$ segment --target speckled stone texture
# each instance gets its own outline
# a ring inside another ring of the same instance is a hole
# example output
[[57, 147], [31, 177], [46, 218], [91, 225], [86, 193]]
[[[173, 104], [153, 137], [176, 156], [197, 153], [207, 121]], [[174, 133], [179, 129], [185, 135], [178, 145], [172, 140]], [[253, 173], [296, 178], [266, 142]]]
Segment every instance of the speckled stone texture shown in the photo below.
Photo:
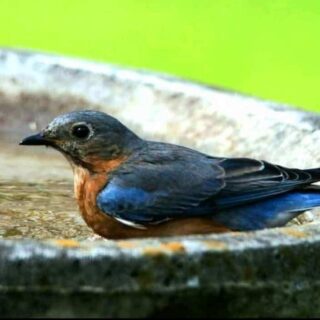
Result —
[[[21, 238], [17, 240], [0, 239], [0, 316], [33, 316], [150, 317], [173, 316], [237, 317], [242, 316], [265, 317], [320, 317], [320, 233], [317, 213], [308, 213], [292, 226], [255, 232], [176, 238], [124, 241], [90, 240], [89, 233], [87, 238], [63, 235], [69, 239], [39, 240]], [[162, 75], [44, 54], [3, 49], [0, 52], [0, 131], [2, 153], [0, 157], [0, 204], [6, 200], [1, 189], [14, 181], [30, 183], [60, 180], [71, 184], [71, 174], [67, 167], [53, 157], [51, 170], [44, 170], [47, 161], [31, 160], [31, 156], [11, 149], [18, 138], [44, 125], [58, 113], [88, 107], [105, 111], [117, 117], [143, 137], [183, 144], [214, 155], [247, 156], [263, 159], [292, 167], [307, 167], [320, 166], [319, 116], [288, 107]]]

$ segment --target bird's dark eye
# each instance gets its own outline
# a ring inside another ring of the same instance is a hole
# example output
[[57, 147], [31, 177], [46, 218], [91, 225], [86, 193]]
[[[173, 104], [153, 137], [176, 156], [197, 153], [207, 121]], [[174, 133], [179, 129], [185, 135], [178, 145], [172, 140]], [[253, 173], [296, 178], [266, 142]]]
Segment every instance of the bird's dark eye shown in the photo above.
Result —
[[89, 134], [90, 134], [90, 130], [87, 126], [83, 124], [78, 124], [80, 125], [75, 125], [72, 129], [72, 135], [80, 139], [84, 139], [88, 138]]

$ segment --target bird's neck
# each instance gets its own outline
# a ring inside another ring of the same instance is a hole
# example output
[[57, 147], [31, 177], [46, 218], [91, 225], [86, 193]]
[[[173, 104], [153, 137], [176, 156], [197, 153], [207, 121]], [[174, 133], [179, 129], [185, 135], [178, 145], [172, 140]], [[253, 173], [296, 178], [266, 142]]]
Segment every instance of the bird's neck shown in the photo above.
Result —
[[85, 159], [85, 163], [87, 167], [83, 168], [85, 169], [91, 174], [97, 174], [101, 173], [107, 175], [112, 171], [119, 167], [128, 157], [128, 156], [123, 155], [113, 159], [102, 159], [98, 157], [89, 157]]

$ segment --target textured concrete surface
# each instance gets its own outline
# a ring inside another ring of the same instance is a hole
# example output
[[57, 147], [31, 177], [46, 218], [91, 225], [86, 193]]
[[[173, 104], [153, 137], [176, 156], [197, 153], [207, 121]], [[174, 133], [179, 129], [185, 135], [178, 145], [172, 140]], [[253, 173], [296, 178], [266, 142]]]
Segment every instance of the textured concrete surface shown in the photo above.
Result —
[[317, 226], [308, 226], [303, 231], [297, 227], [276, 229], [254, 233], [238, 233], [231, 235], [180, 238], [108, 242], [79, 242], [72, 240], [60, 240], [41, 242], [23, 241], [4, 241], [0, 243], [0, 314], [20, 315], [67, 316], [155, 316], [160, 315], [175, 316], [315, 316], [320, 314], [320, 269], [318, 265], [320, 248], [320, 237]]
[[[15, 240], [0, 240], [0, 316], [113, 316], [117, 317], [200, 316], [216, 317], [227, 316], [289, 316], [320, 316], [319, 224], [315, 215], [312, 224], [246, 233], [130, 241], [80, 241], [69, 239], [36, 241], [31, 239]], [[1, 186], [7, 186], [18, 180], [32, 183], [63, 179], [70, 183], [71, 176], [62, 159], [48, 156], [55, 169], [47, 172], [36, 151], [22, 151], [17, 157], [15, 145], [18, 138], [42, 126], [55, 115], [65, 111], [87, 107], [103, 110], [119, 118], [144, 137], [184, 144], [215, 155], [251, 156], [293, 167], [320, 166], [319, 116], [249, 97], [161, 75], [61, 57], [3, 49], [0, 54], [0, 138], [7, 146], [1, 148], [0, 165], [0, 201], [5, 201], [1, 197]]]

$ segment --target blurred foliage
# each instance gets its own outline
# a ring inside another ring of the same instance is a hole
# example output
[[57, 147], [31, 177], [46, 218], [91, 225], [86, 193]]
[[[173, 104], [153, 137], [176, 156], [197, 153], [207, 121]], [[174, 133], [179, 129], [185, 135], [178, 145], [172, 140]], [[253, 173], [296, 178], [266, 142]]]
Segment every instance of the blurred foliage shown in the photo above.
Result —
[[297, 105], [310, 110], [320, 110], [320, 62], [320, 0], [111, 0], [0, 0], [0, 45], [5, 46], [28, 48], [110, 62], [118, 64], [160, 71], [277, 101]]

